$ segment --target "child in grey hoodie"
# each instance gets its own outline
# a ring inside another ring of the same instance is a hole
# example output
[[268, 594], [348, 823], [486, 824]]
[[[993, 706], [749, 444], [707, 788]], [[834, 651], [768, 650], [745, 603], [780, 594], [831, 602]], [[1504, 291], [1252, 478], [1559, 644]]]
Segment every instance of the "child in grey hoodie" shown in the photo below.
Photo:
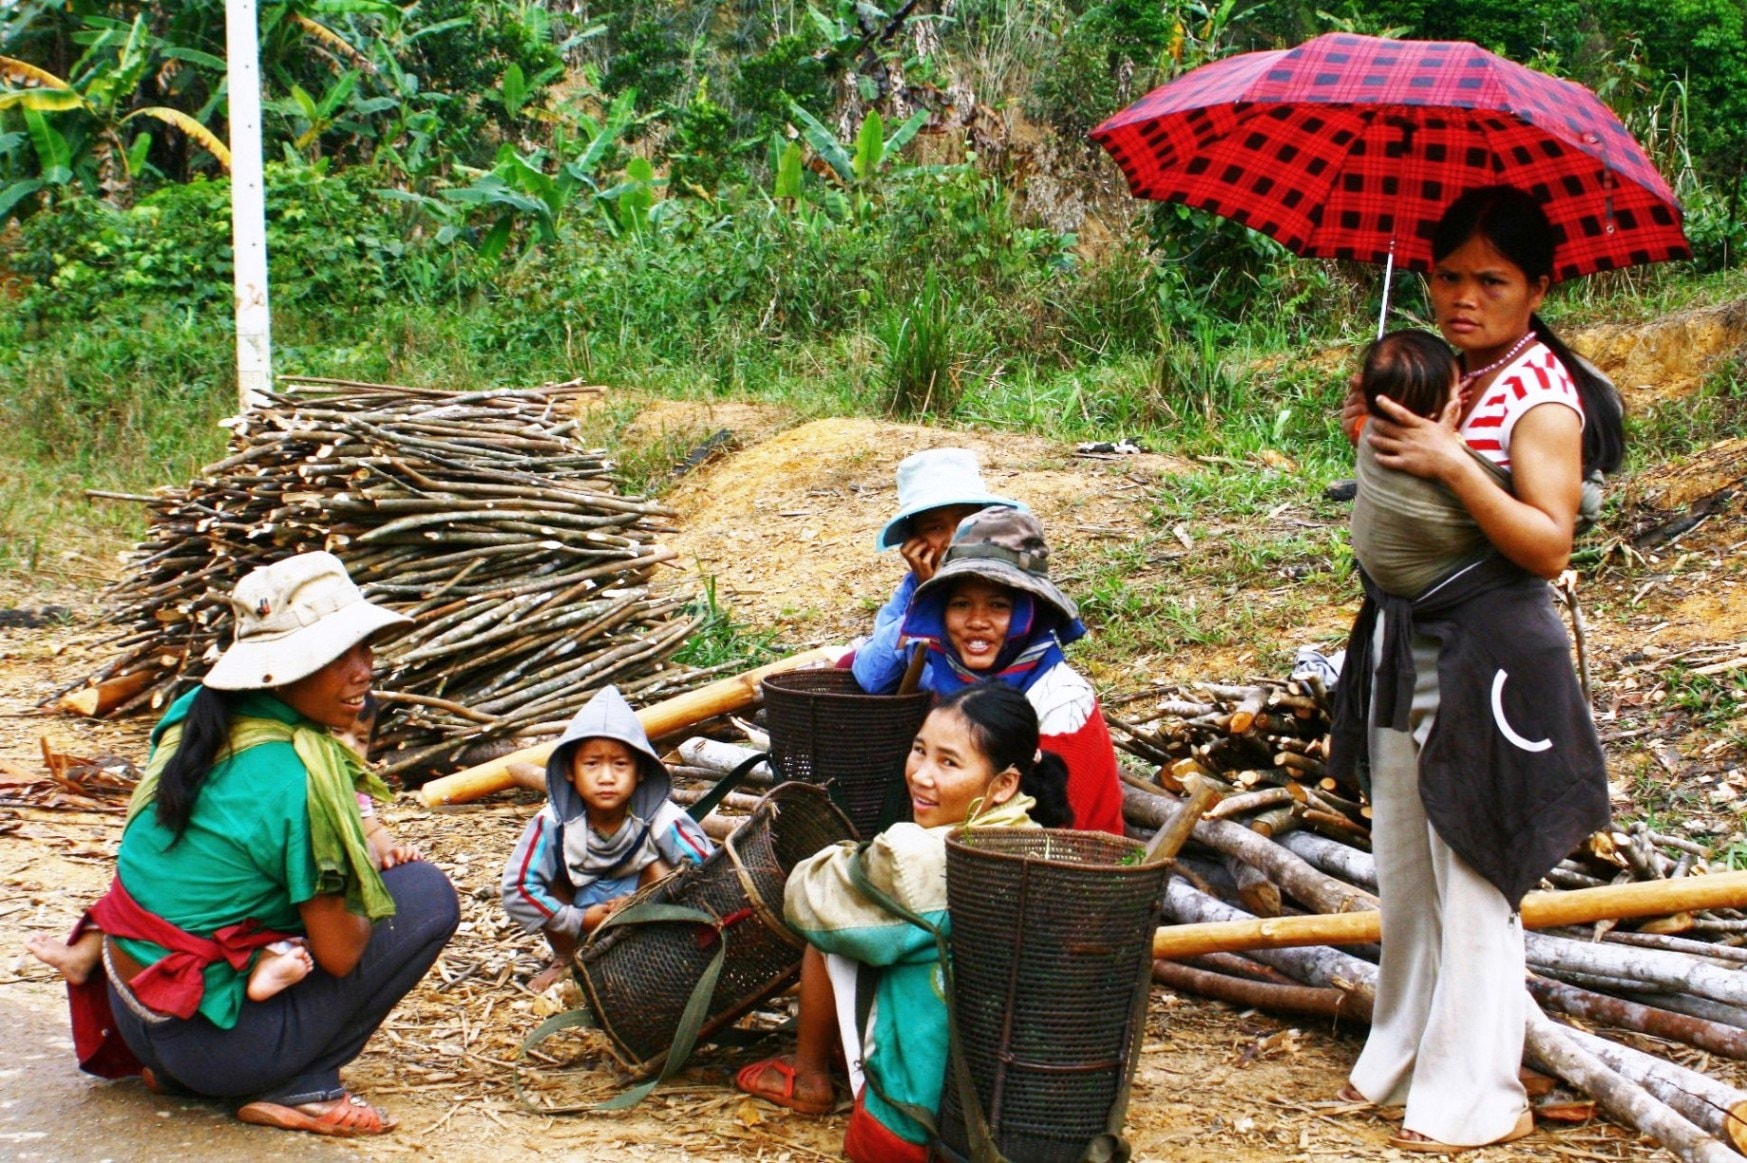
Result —
[[546, 763], [548, 802], [528, 824], [505, 866], [501, 888], [506, 913], [527, 930], [544, 932], [556, 961], [529, 984], [536, 990], [549, 986], [568, 966], [582, 938], [614, 912], [631, 892], [666, 875], [679, 860], [701, 862], [714, 848], [698, 824], [668, 799], [672, 781], [635, 714], [614, 686], [598, 692], [572, 719]]

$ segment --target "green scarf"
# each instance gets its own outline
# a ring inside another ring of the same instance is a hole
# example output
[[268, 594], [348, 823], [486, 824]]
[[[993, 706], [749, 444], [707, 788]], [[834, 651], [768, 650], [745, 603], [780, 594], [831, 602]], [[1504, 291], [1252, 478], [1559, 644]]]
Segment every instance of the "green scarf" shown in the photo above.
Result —
[[[365, 839], [355, 793], [361, 791], [382, 802], [392, 798], [386, 784], [363, 765], [354, 752], [327, 732], [307, 723], [294, 724], [257, 716], [232, 715], [228, 751], [231, 756], [267, 742], [290, 742], [307, 771], [311, 843], [318, 872], [316, 888], [317, 895], [344, 894], [347, 909], [375, 921], [395, 914], [396, 907], [380, 876]], [[161, 773], [181, 743], [183, 723], [176, 722], [163, 729], [150, 762], [131, 799], [127, 815], [127, 823], [154, 801]]]

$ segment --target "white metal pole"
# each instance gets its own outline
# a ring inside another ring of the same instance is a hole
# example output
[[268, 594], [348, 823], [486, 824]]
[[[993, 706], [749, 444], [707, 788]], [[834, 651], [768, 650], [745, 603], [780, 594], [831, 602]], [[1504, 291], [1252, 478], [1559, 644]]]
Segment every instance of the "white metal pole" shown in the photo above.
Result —
[[261, 94], [258, 58], [258, 30], [256, 0], [226, 0], [226, 29], [235, 294], [238, 388], [241, 411], [260, 405], [272, 385], [270, 323], [261, 130]]
[[1392, 236], [1386, 261], [1385, 274], [1382, 291], [1382, 300], [1379, 313], [1377, 331], [1377, 338], [1381, 339], [1385, 331], [1395, 253], [1395, 240]]

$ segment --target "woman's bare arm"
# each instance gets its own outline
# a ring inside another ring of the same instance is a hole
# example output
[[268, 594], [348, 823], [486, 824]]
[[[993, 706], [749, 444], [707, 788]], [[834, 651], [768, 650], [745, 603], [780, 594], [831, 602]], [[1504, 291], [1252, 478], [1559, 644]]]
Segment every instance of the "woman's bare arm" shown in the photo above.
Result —
[[298, 908], [305, 927], [310, 951], [318, 965], [326, 972], [336, 977], [346, 977], [357, 965], [371, 934], [370, 920], [347, 910], [343, 895], [328, 894], [311, 898], [299, 904]]

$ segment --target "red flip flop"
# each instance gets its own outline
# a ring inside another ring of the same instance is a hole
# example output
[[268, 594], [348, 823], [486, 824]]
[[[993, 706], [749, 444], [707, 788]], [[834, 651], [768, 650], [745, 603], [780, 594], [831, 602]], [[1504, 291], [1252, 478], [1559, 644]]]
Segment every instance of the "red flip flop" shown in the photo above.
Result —
[[[745, 1066], [735, 1075], [735, 1083], [738, 1089], [753, 1096], [804, 1114], [813, 1115], [827, 1115], [835, 1108], [835, 1096], [822, 1103], [803, 1100], [795, 1096], [796, 1070], [793, 1063], [781, 1057], [774, 1057]], [[760, 1088], [758, 1084], [767, 1071], [775, 1071], [785, 1082], [780, 1092]]]
[[396, 1121], [357, 1096], [349, 1094], [328, 1102], [290, 1106], [269, 1102], [252, 1102], [239, 1109], [236, 1118], [246, 1123], [337, 1137], [357, 1137], [383, 1134], [397, 1127]]

